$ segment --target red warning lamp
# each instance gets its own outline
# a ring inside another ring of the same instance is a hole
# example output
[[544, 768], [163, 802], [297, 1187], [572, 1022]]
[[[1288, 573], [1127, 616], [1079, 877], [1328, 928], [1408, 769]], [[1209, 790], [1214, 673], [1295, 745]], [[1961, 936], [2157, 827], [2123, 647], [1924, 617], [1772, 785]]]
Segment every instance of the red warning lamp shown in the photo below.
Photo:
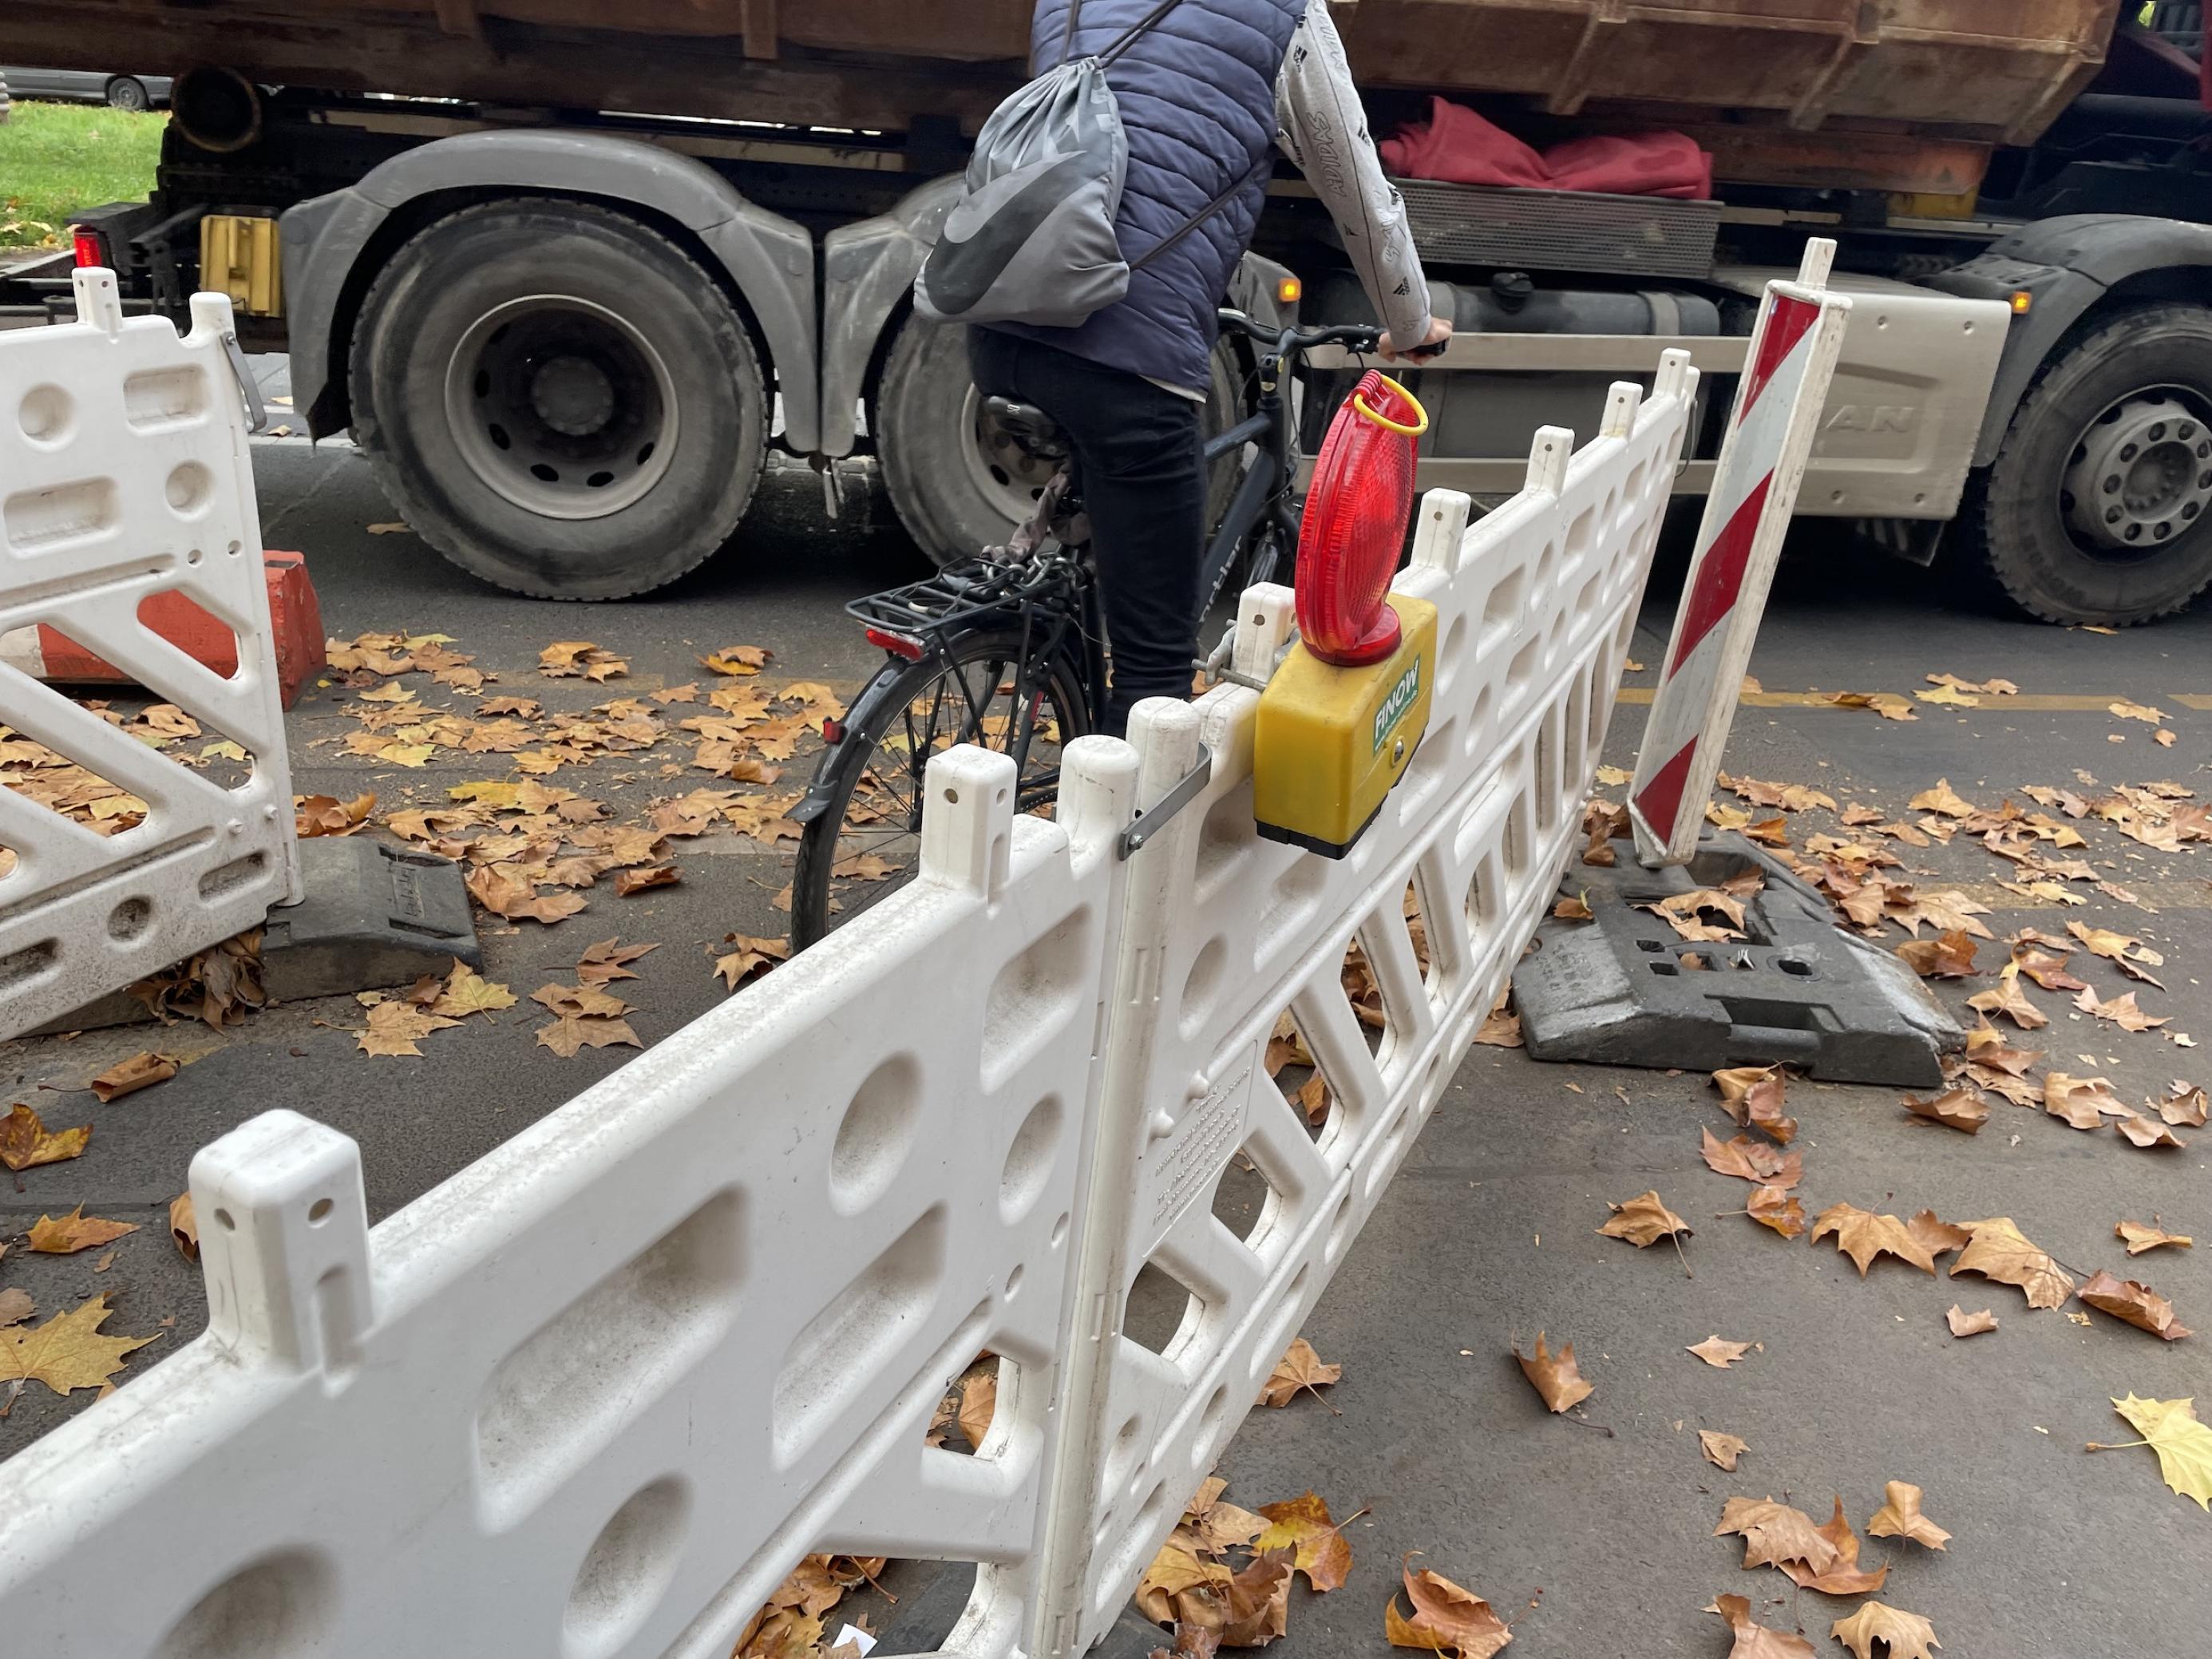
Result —
[[1369, 665], [1391, 655], [1400, 642], [1401, 620], [1384, 599], [1402, 548], [1413, 504], [1418, 438], [1428, 428], [1428, 415], [1408, 392], [1378, 370], [1366, 373], [1334, 416], [1319, 455], [1301, 523], [1295, 582], [1295, 612], [1305, 647], [1323, 662], [1340, 666]]

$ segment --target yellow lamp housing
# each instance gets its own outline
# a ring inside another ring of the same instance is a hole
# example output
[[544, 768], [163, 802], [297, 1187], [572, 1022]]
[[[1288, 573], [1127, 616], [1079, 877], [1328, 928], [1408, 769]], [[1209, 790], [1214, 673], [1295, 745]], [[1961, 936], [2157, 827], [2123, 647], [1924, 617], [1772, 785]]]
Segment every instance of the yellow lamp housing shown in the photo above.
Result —
[[1260, 835], [1335, 860], [1343, 858], [1377, 815], [1389, 792], [1401, 777], [1429, 723], [1437, 664], [1437, 612], [1433, 604], [1395, 592], [1386, 600], [1399, 616], [1402, 637], [1391, 655], [1369, 665], [1342, 667], [1324, 664], [1299, 642], [1277, 668], [1261, 695], [1257, 713], [1253, 767], [1255, 812]]

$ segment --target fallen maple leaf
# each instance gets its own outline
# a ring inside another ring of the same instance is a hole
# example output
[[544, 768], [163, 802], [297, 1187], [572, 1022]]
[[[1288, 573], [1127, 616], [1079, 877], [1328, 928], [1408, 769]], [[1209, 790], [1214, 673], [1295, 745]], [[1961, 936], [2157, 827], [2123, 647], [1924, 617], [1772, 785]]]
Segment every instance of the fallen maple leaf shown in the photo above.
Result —
[[436, 998], [428, 1005], [431, 1013], [457, 1019], [472, 1013], [501, 1010], [515, 1006], [517, 1000], [507, 986], [487, 981], [459, 958], [455, 958]]
[[1752, 1349], [1753, 1344], [1726, 1340], [1713, 1334], [1699, 1343], [1689, 1346], [1686, 1349], [1715, 1368], [1726, 1369]]
[[1263, 1646], [1286, 1632], [1288, 1597], [1292, 1577], [1292, 1553], [1286, 1549], [1260, 1555], [1245, 1570], [1232, 1576], [1222, 1594], [1223, 1617], [1218, 1633], [1222, 1644], [1237, 1647]]
[[1799, 1125], [1784, 1114], [1786, 1072], [1778, 1065], [1727, 1068], [1711, 1073], [1711, 1079], [1721, 1093], [1723, 1105], [1740, 1126], [1758, 1128], [1781, 1145], [1788, 1145], [1795, 1137]]
[[1193, 1623], [1211, 1619], [1210, 1627], [1218, 1632], [1220, 1621], [1218, 1592], [1225, 1589], [1233, 1576], [1229, 1567], [1218, 1562], [1201, 1559], [1194, 1552], [1171, 1540], [1161, 1547], [1139, 1581], [1133, 1597], [1144, 1615], [1160, 1624], [1194, 1615]]
[[1581, 1376], [1571, 1342], [1564, 1343], [1556, 1357], [1547, 1352], [1545, 1333], [1540, 1330], [1533, 1355], [1523, 1357], [1515, 1344], [1513, 1354], [1527, 1378], [1553, 1413], [1563, 1413], [1595, 1393], [1594, 1385]]
[[1836, 1236], [1838, 1249], [1851, 1258], [1863, 1279], [1872, 1261], [1885, 1253], [1891, 1255], [1933, 1275], [1936, 1270], [1933, 1255], [1894, 1215], [1869, 1212], [1846, 1203], [1838, 1203], [1816, 1217], [1812, 1238], [1816, 1243], [1832, 1232]]
[[2022, 1030], [2034, 1030], [2048, 1024], [2048, 1017], [2019, 988], [2017, 974], [2008, 969], [2001, 973], [1998, 986], [1977, 993], [1966, 1000], [1969, 1006], [1986, 1014], [2003, 1014]]
[[1799, 1636], [1759, 1625], [1751, 1618], [1749, 1601], [1743, 1596], [1721, 1594], [1708, 1610], [1722, 1617], [1733, 1633], [1734, 1642], [1725, 1659], [1814, 1659], [1815, 1650], [1809, 1643]]
[[2191, 1398], [2163, 1401], [2130, 1396], [2111, 1401], [2118, 1412], [2145, 1437], [2137, 1443], [2088, 1443], [2087, 1449], [2097, 1451], [2147, 1444], [2157, 1451], [2163, 1480], [2176, 1492], [2198, 1502], [2200, 1508], [2212, 1509], [2212, 1429], [2197, 1419]]
[[1310, 1490], [1296, 1499], [1261, 1505], [1258, 1513], [1270, 1523], [1255, 1541], [1254, 1547], [1262, 1554], [1286, 1547], [1294, 1550], [1293, 1567], [1305, 1574], [1312, 1590], [1325, 1593], [1341, 1587], [1352, 1564], [1352, 1554], [1338, 1523], [1333, 1522], [1326, 1502]]
[[2042, 1058], [2045, 1052], [2010, 1048], [2001, 1034], [1984, 1022], [1968, 1032], [1966, 1053], [1970, 1061], [2017, 1075], [2023, 1074]]
[[1342, 1376], [1341, 1365], [1324, 1363], [1303, 1335], [1295, 1339], [1274, 1368], [1255, 1403], [1277, 1408], [1285, 1407], [1300, 1392], [1310, 1390], [1320, 1399], [1319, 1388], [1337, 1382]]
[[2130, 1220], [2124, 1220], [2115, 1225], [2115, 1235], [2126, 1242], [2127, 1253], [2131, 1256], [2162, 1247], [2188, 1248], [2193, 1246], [2193, 1237], [2172, 1234], [2157, 1226], [2146, 1226]]
[[1510, 994], [1510, 989], [1503, 992], [1477, 1031], [1474, 1040], [1476, 1044], [1504, 1048], [1522, 1048], [1524, 1042], [1519, 1016], [1506, 1008]]
[[1978, 1133], [1989, 1117], [1989, 1109], [1975, 1090], [1967, 1087], [1955, 1086], [1932, 1098], [1923, 1100], [1908, 1092], [1900, 1102], [1912, 1114], [1969, 1134]]
[[624, 869], [617, 874], [614, 884], [617, 896], [628, 896], [641, 890], [679, 884], [678, 869], [672, 864], [655, 867]]
[[1200, 1553], [1219, 1555], [1234, 1547], [1249, 1544], [1267, 1529], [1267, 1518], [1223, 1500], [1227, 1482], [1219, 1477], [1209, 1477], [1185, 1506], [1185, 1513], [1170, 1541], [1181, 1540]]
[[434, 1031], [459, 1024], [459, 1021], [399, 1001], [381, 1001], [370, 1008], [366, 1030], [356, 1032], [359, 1051], [375, 1057], [422, 1057], [417, 1042]]
[[1783, 1188], [1762, 1184], [1755, 1188], [1747, 1203], [1747, 1214], [1755, 1221], [1792, 1240], [1804, 1233], [1808, 1225], [1798, 1195]]
[[2055, 956], [2031, 947], [2016, 947], [2011, 957], [2021, 971], [2045, 989], [2054, 991], [2077, 991], [2087, 988], [2087, 983], [2065, 970], [2066, 957]]
[[738, 948], [715, 958], [714, 971], [732, 992], [756, 973], [768, 969], [789, 957], [790, 947], [787, 939], [734, 933], [726, 936], [725, 944], [733, 944]]
[[0, 1122], [0, 1161], [12, 1172], [74, 1158], [83, 1153], [93, 1131], [88, 1124], [59, 1131], [49, 1131], [33, 1106], [18, 1102]]
[[557, 641], [540, 651], [539, 671], [549, 678], [569, 678], [580, 676], [599, 682], [629, 672], [629, 663], [591, 641]]
[[0, 1327], [8, 1327], [20, 1324], [30, 1317], [34, 1310], [34, 1304], [28, 1293], [17, 1287], [9, 1287], [0, 1291]]
[[574, 1057], [583, 1047], [600, 1048], [618, 1044], [642, 1048], [642, 1043], [626, 1020], [616, 1018], [564, 1016], [535, 1030], [536, 1042], [564, 1058]]
[[2203, 1087], [2192, 1085], [2185, 1080], [2176, 1079], [2171, 1084], [2168, 1097], [2157, 1103], [2160, 1116], [2170, 1125], [2203, 1127], [2208, 1121], [2208, 1092]]
[[1740, 1456], [1749, 1449], [1747, 1442], [1734, 1435], [1719, 1431], [1699, 1430], [1698, 1433], [1702, 1453], [1708, 1462], [1727, 1472], [1735, 1472]]
[[1404, 1595], [1413, 1611], [1410, 1619], [1400, 1613], [1395, 1593], [1386, 1608], [1385, 1633], [1390, 1645], [1455, 1655], [1460, 1659], [1487, 1659], [1513, 1641], [1512, 1632], [1482, 1598], [1450, 1580], [1426, 1569], [1417, 1573], [1408, 1565], [1401, 1569]]
[[171, 1200], [168, 1211], [172, 1239], [179, 1253], [186, 1261], [198, 1262], [200, 1252], [199, 1235], [191, 1193], [187, 1191]]
[[1947, 1312], [1946, 1318], [1952, 1335], [1960, 1338], [1992, 1332], [1999, 1328], [1999, 1322], [1991, 1310], [1984, 1310], [1971, 1315], [1965, 1313], [1960, 1305], [1954, 1303]]
[[1867, 1531], [1869, 1537], [1903, 1537], [1933, 1550], [1943, 1550], [1951, 1534], [1922, 1514], [1923, 1488], [1911, 1483], [1892, 1480], [1885, 1484], [1885, 1503], [1869, 1521]]
[[70, 1254], [107, 1243], [138, 1229], [137, 1224], [83, 1215], [82, 1203], [65, 1217], [53, 1218], [42, 1214], [27, 1233], [27, 1245], [33, 1253]]
[[1800, 1561], [1815, 1573], [1825, 1572], [1839, 1559], [1837, 1547], [1802, 1511], [1777, 1502], [1770, 1496], [1759, 1500], [1728, 1498], [1714, 1536], [1740, 1534], [1745, 1539], [1744, 1568]]
[[1837, 1620], [1832, 1625], [1832, 1636], [1849, 1648], [1856, 1659], [1872, 1659], [1872, 1644], [1878, 1641], [1887, 1644], [1888, 1659], [1934, 1659], [1927, 1650], [1942, 1647], [1929, 1622], [1923, 1617], [1869, 1601], [1848, 1618]]
[[1950, 1270], [1953, 1277], [1969, 1272], [2021, 1288], [2031, 1308], [2058, 1308], [2074, 1291], [2074, 1280], [2051, 1256], [2033, 1245], [2008, 1218], [1996, 1218], [1965, 1224], [1974, 1237]]
[[100, 1328], [112, 1312], [104, 1292], [57, 1315], [36, 1328], [0, 1327], [0, 1381], [38, 1381], [63, 1395], [79, 1389], [95, 1388], [105, 1393], [112, 1388], [112, 1379], [129, 1353], [156, 1340], [158, 1336], [122, 1337], [100, 1335]]
[[1753, 1184], [1786, 1188], [1796, 1186], [1803, 1175], [1802, 1153], [1779, 1154], [1771, 1146], [1741, 1134], [1723, 1144], [1707, 1129], [1701, 1129], [1701, 1148], [1705, 1162], [1715, 1172], [1743, 1179]]
[[2116, 1131], [2140, 1149], [2161, 1146], [2181, 1148], [2186, 1146], [2164, 1122], [2133, 1113], [2116, 1118], [2113, 1126]]
[[2100, 1019], [2109, 1021], [2134, 1034], [2167, 1024], [2170, 1019], [2164, 1017], [2153, 1018], [2141, 1011], [2136, 1001], [2136, 993], [2130, 992], [2109, 1001], [2100, 1000], [2094, 988], [2085, 988], [2075, 1000], [2075, 1007]]
[[1173, 1649], [1154, 1648], [1147, 1656], [1147, 1659], [1215, 1659], [1221, 1638], [1218, 1631], [1177, 1620], [1175, 1624]]
[[1942, 1221], [1929, 1209], [1924, 1208], [1908, 1218], [1906, 1231], [1936, 1258], [1960, 1249], [1971, 1242], [1972, 1235], [1968, 1229]]
[[1626, 1239], [1642, 1249], [1665, 1237], [1689, 1237], [1692, 1231], [1684, 1221], [1661, 1201], [1655, 1188], [1622, 1204], [1608, 1204], [1613, 1218], [1597, 1230], [1600, 1235]]
[[2178, 1324], [2171, 1302], [2140, 1282], [2121, 1279], [2102, 1269], [2082, 1285], [2076, 1294], [2083, 1303], [2170, 1342], [2191, 1335], [2191, 1330]]
[[574, 893], [565, 891], [543, 896], [537, 896], [535, 884], [519, 879], [488, 865], [469, 872], [464, 881], [469, 890], [489, 912], [510, 920], [523, 916], [550, 926], [584, 910], [587, 902]]
[[176, 1077], [181, 1063], [173, 1056], [155, 1052], [143, 1052], [118, 1063], [93, 1079], [88, 1086], [102, 1104]]
[[757, 674], [772, 653], [763, 647], [732, 646], [697, 659], [700, 664], [717, 674], [727, 676], [752, 676]]
[[1846, 691], [1820, 696], [1818, 700], [1839, 708], [1872, 709], [1886, 719], [1902, 721], [1914, 721], [1918, 718], [1909, 701], [1895, 693]]
[[999, 1363], [994, 1355], [973, 1364], [958, 1381], [959, 1402], [955, 1421], [971, 1449], [980, 1451], [996, 1413]]
[[327, 795], [295, 796], [295, 832], [301, 838], [354, 834], [365, 825], [379, 799], [373, 791], [345, 800]]
[[1963, 930], [1953, 929], [1932, 939], [1912, 939], [1895, 946], [1895, 953], [1921, 977], [1966, 977], [1976, 975], [1974, 939]]
[[1868, 1571], [1857, 1566], [1861, 1541], [1850, 1529], [1839, 1498], [1834, 1498], [1832, 1519], [1818, 1528], [1819, 1534], [1836, 1550], [1835, 1559], [1825, 1570], [1817, 1570], [1807, 1561], [1783, 1560], [1774, 1564], [1797, 1585], [1833, 1595], [1854, 1595], [1879, 1590], [1887, 1581], [1887, 1563]]
[[2108, 703], [2108, 712], [2117, 717], [2140, 721], [2154, 726], [2161, 724], [2167, 717], [2164, 712], [2155, 708], [2123, 700]]
[[2088, 1130], [2100, 1127], [2105, 1116], [2123, 1117], [2132, 1115], [2132, 1109], [2115, 1096], [2108, 1079], [2100, 1077], [2080, 1079], [2056, 1071], [2046, 1073], [2044, 1081], [2045, 1110], [2076, 1128]]
[[1935, 786], [1912, 797], [1908, 803], [1910, 810], [1932, 811], [1945, 817], [1963, 819], [1974, 816], [1979, 810], [1957, 794], [1944, 777]]
[[1577, 895], [1561, 897], [1553, 907], [1551, 914], [1554, 918], [1571, 921], [1594, 920], [1594, 915], [1583, 895]]

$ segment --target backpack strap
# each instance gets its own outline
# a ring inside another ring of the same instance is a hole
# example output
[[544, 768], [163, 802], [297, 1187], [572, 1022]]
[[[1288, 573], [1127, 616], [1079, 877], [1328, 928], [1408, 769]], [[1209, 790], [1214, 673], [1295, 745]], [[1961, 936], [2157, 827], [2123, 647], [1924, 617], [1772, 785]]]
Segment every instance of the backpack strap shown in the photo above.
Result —
[[[1102, 66], [1111, 65], [1142, 35], [1158, 26], [1170, 12], [1181, 3], [1182, 0], [1163, 0], [1152, 11], [1128, 29], [1097, 57]], [[1080, 0], [1071, 0], [1071, 40], [1074, 7], [1079, 6]]]
[[1241, 174], [1191, 217], [1136, 258], [1128, 262], [1130, 271], [1135, 273], [1170, 250], [1224, 207], [1255, 178], [1272, 169], [1273, 157], [1272, 146], [1258, 162]]
[[1082, 0], [1070, 0], [1060, 64], [1065, 65], [1071, 56], [1078, 27]]

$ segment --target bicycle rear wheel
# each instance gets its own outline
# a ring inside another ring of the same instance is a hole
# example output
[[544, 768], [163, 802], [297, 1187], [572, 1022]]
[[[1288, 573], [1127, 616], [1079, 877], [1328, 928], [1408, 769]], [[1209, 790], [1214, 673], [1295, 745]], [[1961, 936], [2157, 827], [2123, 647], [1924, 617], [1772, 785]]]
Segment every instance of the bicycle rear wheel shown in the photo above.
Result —
[[1048, 807], [1055, 794], [1065, 743], [1090, 731], [1091, 723], [1080, 677], [1063, 653], [1030, 665], [1019, 678], [1027, 687], [1028, 720], [1019, 720], [1015, 684], [1027, 641], [1017, 631], [975, 635], [956, 644], [949, 656], [924, 659], [864, 696], [848, 716], [845, 738], [823, 762], [828, 803], [806, 825], [799, 844], [792, 890], [792, 940], [801, 950], [904, 885], [918, 870], [924, 772], [930, 756], [958, 744], [970, 743], [1006, 752], [1026, 726], [1030, 734], [1022, 763], [1018, 806], [1025, 811]]

